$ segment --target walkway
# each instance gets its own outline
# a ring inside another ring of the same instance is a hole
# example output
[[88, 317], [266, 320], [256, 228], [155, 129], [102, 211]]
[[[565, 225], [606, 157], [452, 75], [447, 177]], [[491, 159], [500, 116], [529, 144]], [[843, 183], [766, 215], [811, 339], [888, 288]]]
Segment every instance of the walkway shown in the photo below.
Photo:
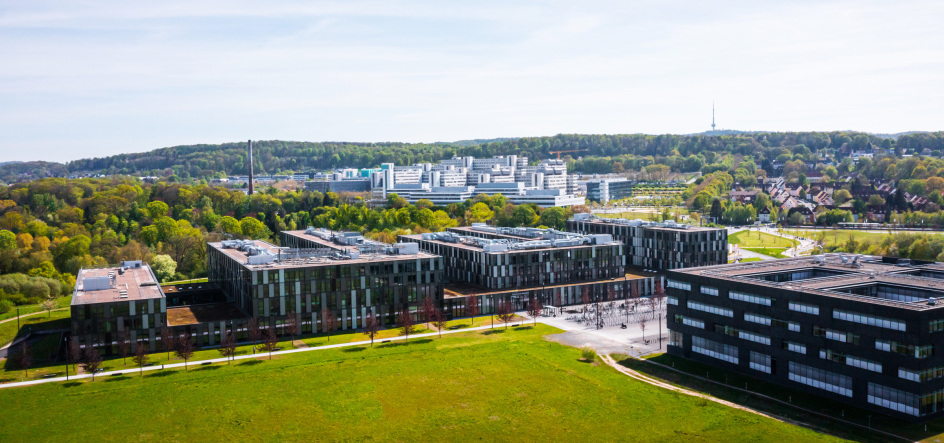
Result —
[[[270, 353], [274, 356], [355, 346], [370, 345], [370, 340], [344, 343], [297, 349], [278, 351]], [[80, 379], [91, 378], [91, 373], [67, 377], [58, 377], [46, 379], [0, 384], [0, 389], [11, 388]], [[158, 366], [150, 366], [142, 368], [144, 372], [157, 371], [164, 369], [185, 368], [185, 363], [175, 363]], [[229, 358], [218, 358], [212, 359], [186, 362], [186, 367], [197, 366], [204, 364], [220, 363], [227, 362]], [[122, 374], [140, 372], [141, 368], [129, 368], [127, 369], [98, 373], [95, 378]], [[441, 331], [442, 335], [489, 329], [493, 328], [489, 325], [485, 326]], [[259, 359], [266, 359], [269, 354], [265, 353], [235, 356], [232, 360]], [[434, 338], [440, 336], [438, 332], [419, 334], [410, 334], [409, 339], [417, 339], [427, 337]], [[382, 342], [407, 340], [405, 336], [384, 339]]]

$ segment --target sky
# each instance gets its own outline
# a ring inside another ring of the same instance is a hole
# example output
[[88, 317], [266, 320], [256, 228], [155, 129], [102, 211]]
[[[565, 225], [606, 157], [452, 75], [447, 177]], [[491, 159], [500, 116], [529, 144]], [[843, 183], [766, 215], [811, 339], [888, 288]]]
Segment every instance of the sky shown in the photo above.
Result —
[[264, 139], [307, 141], [423, 142], [578, 133], [694, 133], [710, 130], [713, 102], [719, 129], [791, 131], [812, 130], [857, 130], [878, 133], [944, 129], [944, 2], [938, 1], [578, 1], [302, 1], [298, 2], [202, 1], [119, 2], [3, 0], [0, 9], [0, 161], [64, 161], [189, 144]]

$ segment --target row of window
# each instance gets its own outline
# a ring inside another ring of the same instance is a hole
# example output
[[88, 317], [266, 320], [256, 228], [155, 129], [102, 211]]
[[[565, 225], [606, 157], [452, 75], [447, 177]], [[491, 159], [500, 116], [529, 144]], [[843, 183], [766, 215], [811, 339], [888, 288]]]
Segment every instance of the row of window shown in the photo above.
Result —
[[846, 364], [850, 366], [856, 367], [880, 373], [882, 372], [882, 365], [877, 362], [857, 357], [850, 356], [830, 350], [821, 349], [819, 353], [820, 358], [829, 360], [840, 363]]
[[733, 312], [732, 310], [715, 306], [692, 301], [688, 301], [686, 306], [690, 309], [701, 311], [733, 318]]
[[701, 329], [705, 329], [705, 324], [703, 321], [689, 317], [681, 316], [683, 315], [675, 315], [675, 320], [677, 323], [681, 323], [685, 325], [695, 327]]
[[771, 356], [752, 351], [750, 351], [750, 355], [749, 366], [752, 369], [771, 374], [773, 366]]
[[898, 320], [878, 317], [842, 310], [833, 310], [833, 318], [846, 321], [889, 329], [899, 331], [906, 331], [906, 326], [905, 322]]
[[767, 306], [772, 306], [772, 300], [771, 298], [759, 296], [751, 294], [744, 293], [736, 291], [729, 291], [729, 298], [735, 300]]
[[691, 291], [691, 284], [671, 279], [667, 279], [667, 285], [669, 288], [682, 289], [680, 290]]
[[919, 398], [917, 395], [896, 389], [887, 387], [869, 382], [868, 387], [867, 401], [871, 404], [877, 405], [910, 415], [919, 416]]
[[935, 367], [920, 371], [914, 371], [907, 369], [899, 368], [898, 373], [898, 377], [915, 382], [923, 382], [944, 377], [944, 367]]
[[875, 344], [876, 349], [888, 352], [894, 352], [903, 355], [912, 356], [918, 359], [926, 358], [933, 355], [933, 345], [928, 345], [920, 346], [905, 344], [893, 341], [876, 339]]
[[813, 325], [813, 335], [815, 336], [824, 337], [831, 340], [858, 345], [861, 338], [856, 334], [844, 331], [838, 331]]
[[738, 364], [738, 348], [734, 346], [724, 344], [711, 340], [706, 339], [702, 337], [692, 336], [692, 352], [701, 354], [735, 364]]
[[792, 361], [788, 363], [788, 378], [793, 381], [820, 389], [839, 394], [848, 397], [852, 397], [852, 378], [821, 369], [797, 363]]

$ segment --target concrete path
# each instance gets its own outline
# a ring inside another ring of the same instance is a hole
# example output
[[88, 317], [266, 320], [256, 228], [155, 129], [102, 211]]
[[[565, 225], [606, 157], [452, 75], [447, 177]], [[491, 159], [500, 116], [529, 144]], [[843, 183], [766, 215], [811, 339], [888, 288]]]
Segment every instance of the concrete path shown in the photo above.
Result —
[[[371, 345], [370, 340], [321, 346], [272, 352], [272, 356], [284, 355], [297, 353], [366, 345]], [[49, 383], [67, 381], [67, 377], [55, 377], [46, 379], [0, 384], [0, 389], [4, 389]], [[96, 378], [122, 374], [131, 374], [138, 373], [142, 370], [137, 367], [121, 370], [96, 373]], [[187, 362], [186, 367], [198, 367], [203, 364], [224, 363], [230, 359], [224, 358], [210, 359]], [[163, 369], [184, 368], [186, 363], [174, 363], [161, 366], [151, 366], [142, 368], [144, 372], [158, 371]], [[443, 335], [491, 329], [491, 325], [485, 326], [441, 331]], [[267, 359], [269, 354], [264, 353], [235, 356], [232, 360]], [[410, 334], [409, 339], [417, 339], [426, 337], [435, 338], [439, 336], [439, 332], [419, 334]], [[69, 376], [68, 381], [82, 379], [91, 378], [92, 374], [82, 374]], [[407, 340], [404, 336], [399, 336], [393, 338], [383, 339], [382, 342]]]

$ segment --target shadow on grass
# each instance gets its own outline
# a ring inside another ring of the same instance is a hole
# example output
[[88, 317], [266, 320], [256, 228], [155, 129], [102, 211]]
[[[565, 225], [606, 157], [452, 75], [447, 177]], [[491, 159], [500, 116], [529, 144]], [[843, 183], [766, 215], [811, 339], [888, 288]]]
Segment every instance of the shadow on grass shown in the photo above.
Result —
[[78, 382], [67, 382], [63, 384], [63, 387], [68, 388], [77, 387], [75, 386], [80, 386], [84, 383]]
[[501, 333], [505, 332], [505, 329], [490, 329], [481, 333], [484, 335], [489, 335]]
[[377, 346], [377, 348], [388, 348], [404, 346], [418, 344], [424, 344], [432, 342], [432, 339], [428, 338], [422, 339], [414, 339], [406, 341], [401, 341], [394, 343], [388, 343]]
[[238, 365], [243, 366], [252, 366], [260, 364], [264, 363], [263, 362], [262, 360], [252, 359], [254, 360], [250, 360], [239, 363]]
[[203, 371], [216, 370], [221, 368], [223, 366], [213, 365], [209, 365], [205, 366], [202, 366], [194, 370], [199, 371]]
[[467, 328], [471, 327], [471, 325], [463, 324], [459, 324], [461, 325], [456, 325], [450, 326], [445, 329], [450, 330], [456, 330], [460, 329]]
[[174, 374], [178, 371], [170, 370], [161, 370], [161, 371], [146, 375], [144, 377], [148, 378], [163, 377], [169, 376]]
[[4, 379], [0, 379], [0, 383], [7, 383], [14, 382], [17, 380], [14, 378], [2, 378]]
[[368, 348], [362, 347], [350, 347], [342, 349], [342, 352], [350, 353], [359, 352], [365, 351]]
[[104, 381], [109, 382], [115, 382], [127, 380], [131, 379], [132, 378], [125, 375], [120, 374], [116, 374], [109, 377]]
[[527, 325], [523, 326], [519, 326], [514, 328], [514, 330], [529, 330], [534, 328], [534, 326], [532, 325]]

